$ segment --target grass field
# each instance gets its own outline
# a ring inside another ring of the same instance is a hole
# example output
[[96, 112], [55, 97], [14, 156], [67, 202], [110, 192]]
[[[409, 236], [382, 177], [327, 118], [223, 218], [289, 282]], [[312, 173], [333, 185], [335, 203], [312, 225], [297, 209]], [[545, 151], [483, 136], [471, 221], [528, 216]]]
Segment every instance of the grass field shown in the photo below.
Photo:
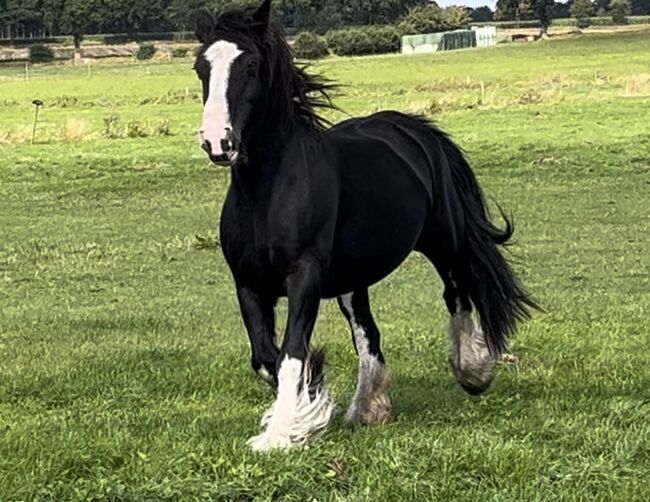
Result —
[[[336, 102], [353, 115], [391, 107], [433, 116], [465, 148], [486, 191], [515, 215], [517, 244], [511, 251], [521, 275], [546, 310], [521, 327], [492, 392], [482, 398], [469, 398], [455, 384], [446, 363], [446, 317], [438, 278], [423, 259], [417, 255], [370, 292], [393, 377], [394, 424], [378, 428], [349, 429], [338, 417], [322, 441], [292, 453], [253, 454], [245, 445], [274, 396], [250, 372], [248, 347], [227, 267], [213, 238], [230, 173], [208, 165], [193, 136], [202, 109], [190, 60], [170, 64], [102, 63], [89, 68], [53, 65], [33, 68], [26, 82], [23, 67], [0, 69], [0, 500], [473, 500], [650, 500], [650, 256], [650, 32], [596, 36], [414, 57], [393, 56], [326, 60], [315, 69], [346, 84]], [[325, 303], [313, 339], [328, 348], [330, 382], [342, 409], [354, 391], [356, 363], [347, 326], [333, 303]], [[45, 100], [35, 146], [29, 146], [34, 97]]]

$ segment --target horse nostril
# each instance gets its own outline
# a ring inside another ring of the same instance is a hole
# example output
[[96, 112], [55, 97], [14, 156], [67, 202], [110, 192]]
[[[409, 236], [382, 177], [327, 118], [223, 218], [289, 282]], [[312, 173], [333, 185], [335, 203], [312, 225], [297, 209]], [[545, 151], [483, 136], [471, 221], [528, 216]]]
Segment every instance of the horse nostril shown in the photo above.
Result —
[[220, 142], [222, 151], [225, 152], [229, 152], [231, 148], [231, 143], [226, 139], [222, 139]]
[[207, 152], [210, 156], [212, 152], [211, 144], [210, 141], [206, 140], [205, 139], [201, 146], [203, 150]]

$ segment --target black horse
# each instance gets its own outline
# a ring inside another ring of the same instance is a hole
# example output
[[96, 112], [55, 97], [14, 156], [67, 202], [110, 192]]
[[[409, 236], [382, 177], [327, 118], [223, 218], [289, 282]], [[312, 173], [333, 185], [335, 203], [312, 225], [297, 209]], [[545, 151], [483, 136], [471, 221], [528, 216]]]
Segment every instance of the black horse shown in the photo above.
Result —
[[[495, 363], [520, 319], [527, 318], [534, 302], [520, 284], [499, 249], [513, 234], [509, 221], [503, 231], [490, 222], [481, 190], [460, 149], [442, 132], [422, 118], [391, 111], [349, 120], [328, 129], [316, 110], [332, 106], [327, 94], [331, 86], [296, 66], [281, 30], [271, 17], [269, 0], [265, 0], [257, 10], [225, 12], [215, 19], [206, 13], [199, 16], [197, 34], [202, 46], [194, 66], [203, 85], [204, 116], [199, 136], [201, 145], [214, 163], [231, 165], [232, 178], [223, 209], [220, 228], [223, 251], [235, 280], [241, 312], [251, 343], [253, 369], [277, 389], [276, 402], [262, 420], [263, 433], [251, 439], [252, 447], [261, 450], [300, 444], [324, 431], [335, 407], [324, 382], [322, 352], [310, 352], [309, 343], [322, 298], [336, 298], [351, 327], [359, 361], [358, 389], [346, 416], [351, 423], [382, 423], [390, 419], [391, 404], [387, 395], [388, 379], [380, 346], [380, 335], [369, 306], [368, 287], [388, 275], [415, 249], [430, 259], [444, 282], [444, 299], [450, 314], [450, 360], [457, 380], [470, 393], [484, 392], [493, 380]], [[287, 296], [289, 304], [286, 332], [280, 348], [276, 346], [274, 308], [281, 296]], [[477, 309], [481, 326], [474, 324], [471, 308]]]

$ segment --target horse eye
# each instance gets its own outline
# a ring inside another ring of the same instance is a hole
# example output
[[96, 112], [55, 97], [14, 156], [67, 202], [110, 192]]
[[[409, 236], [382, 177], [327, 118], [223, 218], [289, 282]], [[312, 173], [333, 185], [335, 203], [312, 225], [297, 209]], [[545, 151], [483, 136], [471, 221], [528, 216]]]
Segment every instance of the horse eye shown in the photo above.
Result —
[[251, 61], [247, 66], [247, 71], [249, 75], [254, 75], [256, 72], [258, 64], [256, 61]]

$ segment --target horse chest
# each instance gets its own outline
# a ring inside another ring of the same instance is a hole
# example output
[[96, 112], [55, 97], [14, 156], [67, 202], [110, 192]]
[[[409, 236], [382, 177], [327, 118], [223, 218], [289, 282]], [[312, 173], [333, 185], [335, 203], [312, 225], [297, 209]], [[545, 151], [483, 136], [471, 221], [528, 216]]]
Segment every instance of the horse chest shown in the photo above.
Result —
[[251, 280], [273, 283], [280, 287], [292, 265], [307, 251], [312, 241], [308, 228], [311, 227], [306, 214], [298, 210], [290, 204], [281, 204], [251, 207], [250, 205], [239, 204], [235, 201], [227, 201], [222, 214], [221, 227], [221, 241], [224, 254], [235, 277], [247, 281]]

